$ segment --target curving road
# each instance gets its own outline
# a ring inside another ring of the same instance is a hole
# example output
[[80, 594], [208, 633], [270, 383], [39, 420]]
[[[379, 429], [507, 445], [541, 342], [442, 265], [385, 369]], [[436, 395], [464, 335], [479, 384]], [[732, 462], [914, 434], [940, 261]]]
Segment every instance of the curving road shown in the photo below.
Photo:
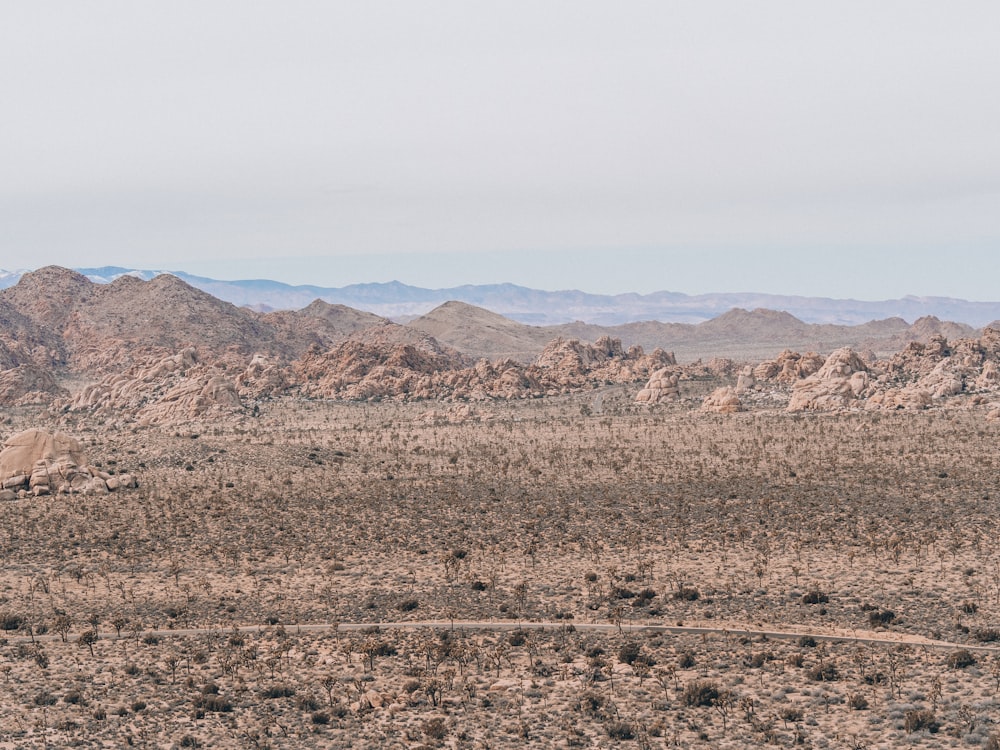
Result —
[[[417, 629], [506, 631], [517, 630], [556, 630], [567, 627], [579, 632], [612, 632], [618, 630], [627, 633], [650, 633], [746, 636], [779, 640], [794, 640], [809, 636], [818, 642], [871, 644], [876, 645], [906, 645], [937, 650], [965, 649], [978, 652], [1000, 653], [1000, 646], [958, 643], [931, 639], [905, 634], [878, 634], [866, 631], [855, 631], [851, 634], [822, 632], [806, 630], [770, 630], [736, 624], [724, 626], [675, 626], [623, 622], [620, 626], [616, 624], [531, 621], [428, 620], [424, 621], [361, 622], [317, 623], [312, 624], [220, 626], [209, 628], [163, 629], [143, 630], [140, 636], [177, 637], [208, 635], [224, 635], [235, 630], [241, 633], [273, 633], [283, 627], [287, 633], [350, 632], [366, 631], [377, 626], [379, 630]], [[48, 633], [44, 635], [8, 637], [7, 643], [54, 642], [63, 639], [60, 635]], [[116, 640], [136, 637], [135, 632], [119, 636], [108, 633], [100, 634], [100, 640]], [[67, 637], [71, 641], [77, 641], [78, 634]]]

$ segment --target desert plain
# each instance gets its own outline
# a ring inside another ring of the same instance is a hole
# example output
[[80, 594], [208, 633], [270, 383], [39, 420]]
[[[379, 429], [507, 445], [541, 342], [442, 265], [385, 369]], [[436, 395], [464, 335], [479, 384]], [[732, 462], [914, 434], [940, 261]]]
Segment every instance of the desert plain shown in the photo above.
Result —
[[0, 520], [0, 673], [0, 747], [315, 748], [713, 747], [792, 746], [822, 748], [997, 747], [1000, 716], [1000, 514], [996, 439], [1000, 424], [969, 408], [790, 413], [781, 408], [722, 414], [700, 410], [701, 398], [720, 383], [687, 383], [685, 399], [650, 406], [634, 403], [638, 385], [612, 385], [566, 395], [463, 407], [433, 402], [352, 403], [285, 398], [221, 418], [163, 427], [52, 413], [39, 405], [5, 410], [3, 437], [30, 427], [65, 430], [78, 438], [92, 463], [112, 474], [133, 473], [139, 487], [102, 496], [52, 494], [6, 502]]

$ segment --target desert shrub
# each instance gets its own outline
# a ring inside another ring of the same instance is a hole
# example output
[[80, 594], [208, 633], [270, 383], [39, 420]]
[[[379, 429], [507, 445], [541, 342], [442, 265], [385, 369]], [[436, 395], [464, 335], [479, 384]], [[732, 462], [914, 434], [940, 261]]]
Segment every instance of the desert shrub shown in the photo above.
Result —
[[612, 597], [619, 599], [629, 599], [637, 597], [637, 593], [626, 587], [615, 587], [612, 592]]
[[219, 713], [227, 713], [232, 711], [233, 706], [228, 700], [217, 694], [204, 694], [196, 697], [194, 702], [195, 708], [204, 711], [209, 711]]
[[14, 613], [4, 612], [0, 614], [0, 630], [9, 631], [14, 631], [20, 629], [24, 623], [24, 618], [20, 615]]
[[782, 709], [779, 715], [783, 722], [789, 722], [793, 723], [800, 722], [803, 718], [803, 712], [799, 707], [790, 706]]
[[200, 748], [201, 746], [200, 742], [196, 738], [191, 735], [186, 735], [180, 739], [179, 744], [181, 748]]
[[986, 750], [1000, 750], [1000, 735], [996, 734], [991, 734], [988, 738], [985, 747]]
[[648, 602], [653, 600], [657, 596], [657, 592], [653, 589], [648, 587], [643, 589], [638, 593], [638, 597], [641, 601]]
[[620, 662], [631, 665], [638, 659], [641, 653], [641, 645], [637, 642], [631, 641], [623, 644], [619, 650], [618, 658]]
[[447, 727], [446, 720], [442, 717], [435, 717], [424, 721], [421, 725], [421, 730], [428, 739], [437, 740], [443, 740], [447, 735]]
[[48, 706], [55, 705], [57, 701], [57, 697], [46, 691], [42, 691], [35, 696], [33, 700], [34, 704], [40, 706]]
[[105, 708], [98, 706], [93, 712], [93, 718], [98, 721], [104, 721], [107, 717], [107, 713]]
[[870, 626], [875, 627], [889, 624], [895, 620], [895, 613], [889, 610], [874, 610], [869, 613], [868, 620]]
[[697, 601], [700, 597], [700, 593], [698, 589], [693, 587], [681, 586], [674, 594], [674, 598], [678, 600], [689, 601]]
[[397, 609], [401, 611], [406, 612], [414, 610], [419, 607], [419, 601], [414, 598], [409, 598], [401, 601], [397, 604]]
[[348, 707], [342, 704], [338, 703], [331, 708], [331, 713], [335, 718], [341, 719], [347, 716], [349, 712]]
[[978, 605], [974, 602], [964, 602], [961, 607], [961, 611], [966, 614], [975, 614], [978, 610]]
[[606, 702], [605, 697], [599, 693], [592, 691], [586, 691], [580, 695], [579, 701], [581, 709], [587, 713], [595, 715], [601, 714]]
[[590, 582], [594, 582], [598, 580], [598, 576], [597, 573], [591, 571], [586, 573], [584, 577], [585, 581]]
[[63, 699], [65, 703], [77, 705], [85, 705], [85, 700], [83, 694], [76, 690], [72, 690], [65, 695]]
[[527, 640], [525, 633], [519, 630], [515, 630], [510, 633], [507, 638], [508, 642], [511, 646], [518, 647], [523, 646]]
[[829, 603], [829, 596], [818, 590], [813, 589], [802, 596], [801, 601], [802, 603], [812, 605], [812, 604]]
[[911, 733], [919, 731], [926, 730], [931, 733], [935, 733], [939, 730], [940, 726], [933, 711], [929, 709], [913, 709], [905, 712], [904, 717], [904, 728], [907, 733]]
[[483, 591], [487, 589], [487, 584], [480, 580], [477, 580], [472, 582], [471, 586], [473, 590], [478, 591]]
[[631, 723], [624, 721], [614, 721], [605, 726], [608, 735], [611, 739], [620, 741], [627, 740], [631, 740], [635, 738], [635, 730]]
[[266, 688], [263, 692], [263, 697], [267, 699], [274, 699], [292, 697], [294, 696], [296, 691], [293, 687], [285, 685], [277, 685]]
[[805, 635], [799, 638], [797, 642], [800, 647], [815, 648], [817, 645], [816, 639], [811, 636]]
[[312, 714], [311, 719], [312, 723], [318, 725], [327, 725], [330, 721], [330, 715], [324, 712], [319, 711]]
[[689, 652], [683, 652], [678, 657], [678, 668], [689, 669], [695, 666], [696, 661], [693, 655]]
[[747, 665], [753, 668], [761, 668], [769, 661], [774, 659], [773, 653], [765, 651], [755, 653], [749, 656], [746, 660]]
[[308, 695], [301, 695], [296, 698], [296, 705], [298, 709], [307, 712], [314, 712], [320, 709], [321, 706], [314, 696], [306, 694]]
[[141, 700], [137, 700], [132, 703], [131, 706], [132, 711], [136, 713], [143, 711], [147, 706], [146, 702]]
[[683, 703], [688, 706], [712, 706], [719, 697], [719, 689], [717, 683], [707, 680], [696, 680], [686, 684], [681, 698]]
[[852, 693], [848, 695], [847, 704], [853, 710], [859, 711], [867, 709], [869, 705], [868, 700], [860, 693]]
[[966, 649], [961, 649], [948, 655], [947, 660], [947, 665], [953, 669], [962, 669], [976, 664], [976, 660], [972, 653]]
[[786, 662], [788, 665], [800, 668], [804, 666], [804, 656], [801, 654], [791, 654], [786, 658]]
[[838, 671], [834, 665], [828, 662], [821, 662], [808, 670], [807, 675], [812, 681], [835, 681], [839, 679], [839, 675]]
[[994, 642], [1000, 640], [1000, 630], [993, 628], [977, 628], [972, 634], [975, 639], [980, 642]]

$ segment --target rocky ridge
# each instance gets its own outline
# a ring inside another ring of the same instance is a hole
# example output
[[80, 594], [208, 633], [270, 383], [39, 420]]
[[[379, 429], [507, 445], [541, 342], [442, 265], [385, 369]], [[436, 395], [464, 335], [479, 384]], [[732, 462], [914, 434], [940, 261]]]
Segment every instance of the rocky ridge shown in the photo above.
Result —
[[[241, 411], [257, 400], [284, 396], [360, 400], [478, 401], [542, 397], [615, 384], [643, 385], [636, 400], [647, 405], [680, 400], [683, 381], [694, 378], [735, 379], [734, 391], [711, 395], [704, 408], [723, 411], [781, 404], [794, 411], [857, 408], [921, 408], [969, 394], [986, 404], [1000, 385], [997, 331], [988, 329], [979, 337], [964, 335], [968, 327], [923, 317], [910, 327], [901, 320], [869, 323], [869, 333], [880, 336], [925, 334], [922, 341], [907, 341], [897, 353], [879, 360], [871, 350], [839, 347], [829, 356], [786, 349], [773, 358], [740, 367], [726, 357], [680, 366], [673, 354], [656, 347], [649, 353], [639, 345], [626, 346], [620, 338], [599, 334], [591, 344], [578, 337], [556, 336], [540, 347], [541, 337], [555, 330], [526, 326], [462, 303], [450, 303], [410, 325], [398, 325], [364, 312], [316, 301], [300, 311], [261, 313], [232, 306], [165, 274], [145, 282], [127, 275], [100, 286], [67, 269], [51, 267], [23, 275], [19, 284], [0, 291], [0, 405], [43, 404], [68, 415], [86, 413], [143, 424], [166, 424]], [[735, 310], [698, 326], [662, 323], [689, 336], [695, 328], [721, 342], [736, 342], [750, 326], [777, 337], [793, 334], [811, 338], [819, 330], [783, 312]], [[517, 349], [518, 357], [475, 357], [493, 347]], [[465, 343], [465, 350], [441, 342], [430, 330]], [[90, 381], [68, 392], [64, 382]]]
[[1000, 329], [986, 328], [980, 337], [965, 337], [950, 342], [941, 333], [932, 334], [926, 342], [911, 342], [901, 351], [886, 359], [877, 359], [870, 353], [858, 353], [849, 348], [838, 349], [824, 359], [813, 353], [782, 352], [776, 359], [745, 367], [740, 373], [735, 390], [741, 397], [759, 400], [765, 395], [772, 398], [785, 394], [788, 411], [827, 411], [851, 408], [866, 409], [921, 409], [937, 404], [946, 404], [957, 398], [973, 406], [991, 402], [1000, 393]]

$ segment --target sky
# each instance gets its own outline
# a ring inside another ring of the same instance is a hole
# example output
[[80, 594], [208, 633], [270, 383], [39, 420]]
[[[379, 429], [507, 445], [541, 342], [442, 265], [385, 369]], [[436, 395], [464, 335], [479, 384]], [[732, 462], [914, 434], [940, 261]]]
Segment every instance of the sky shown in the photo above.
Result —
[[177, 270], [230, 279], [256, 277], [329, 286], [394, 279], [429, 287], [508, 281], [538, 288], [612, 292], [668, 290], [692, 293], [744, 291], [881, 299], [910, 294], [1000, 300], [1000, 4], [992, 0], [769, 1], [419, 0], [388, 1], [69, 0], [30, 4], [4, 0], [0, 30], [0, 268], [120, 266]]

